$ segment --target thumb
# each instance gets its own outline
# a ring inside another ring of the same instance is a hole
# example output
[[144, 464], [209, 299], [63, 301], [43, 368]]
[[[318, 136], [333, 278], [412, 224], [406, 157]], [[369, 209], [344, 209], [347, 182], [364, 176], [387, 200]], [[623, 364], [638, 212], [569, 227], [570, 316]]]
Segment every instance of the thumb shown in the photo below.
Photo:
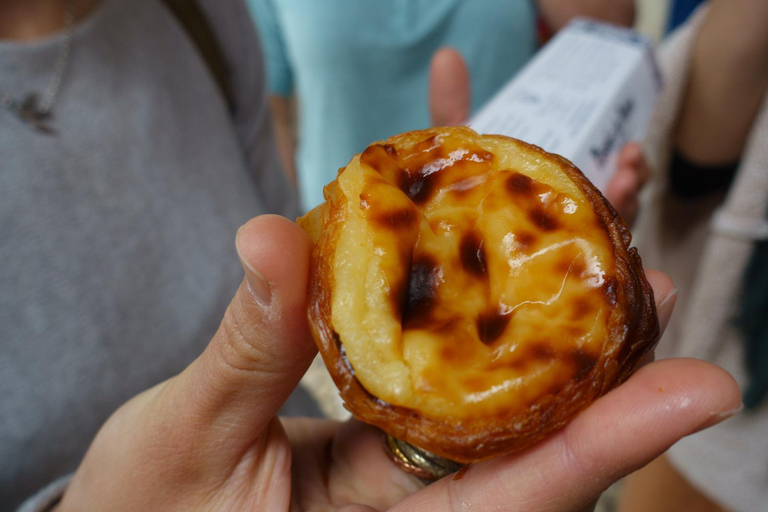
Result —
[[430, 67], [429, 88], [429, 101], [432, 126], [446, 126], [463, 124], [469, 117], [471, 102], [471, 86], [469, 73], [465, 62], [459, 52], [449, 47], [444, 47], [437, 50], [433, 56]]
[[306, 322], [306, 291], [311, 242], [302, 230], [291, 221], [277, 216], [262, 216], [251, 220], [240, 229], [237, 236], [237, 249], [245, 271], [245, 279], [227, 310], [219, 329], [202, 355], [173, 381], [172, 391], [183, 406], [183, 425], [196, 433], [199, 447], [210, 441], [220, 455], [225, 455], [228, 448], [236, 452], [248, 447], [267, 429], [271, 420], [296, 386], [310, 364], [316, 352]]

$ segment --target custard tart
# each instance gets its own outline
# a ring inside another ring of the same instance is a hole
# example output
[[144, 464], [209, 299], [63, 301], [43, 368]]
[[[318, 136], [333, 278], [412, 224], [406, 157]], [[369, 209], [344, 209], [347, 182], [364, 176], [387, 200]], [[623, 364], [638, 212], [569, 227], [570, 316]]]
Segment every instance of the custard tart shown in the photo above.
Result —
[[562, 426], [592, 402], [628, 378], [660, 336], [653, 295], [627, 227], [597, 189], [568, 160], [523, 142], [502, 136], [482, 136], [464, 126], [408, 132], [371, 145], [351, 161], [325, 189], [325, 202], [298, 221], [314, 242], [310, 275], [308, 316], [315, 341], [347, 407], [355, 417], [407, 443], [453, 461], [467, 463], [526, 448]]

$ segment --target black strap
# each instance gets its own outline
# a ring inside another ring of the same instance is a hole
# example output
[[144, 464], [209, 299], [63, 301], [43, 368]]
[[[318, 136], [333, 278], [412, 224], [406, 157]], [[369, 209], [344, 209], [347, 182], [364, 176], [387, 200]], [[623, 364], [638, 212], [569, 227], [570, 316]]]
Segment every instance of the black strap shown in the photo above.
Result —
[[199, 51], [211, 75], [224, 97], [230, 112], [233, 112], [234, 102], [232, 91], [229, 66], [211, 24], [200, 6], [196, 0], [162, 0], [175, 16]]
[[721, 192], [727, 190], [730, 186], [740, 165], [738, 161], [729, 164], [717, 165], [707, 165], [696, 163], [682, 154], [678, 149], [673, 152], [669, 175], [672, 192], [682, 199], [696, 199], [715, 192]]

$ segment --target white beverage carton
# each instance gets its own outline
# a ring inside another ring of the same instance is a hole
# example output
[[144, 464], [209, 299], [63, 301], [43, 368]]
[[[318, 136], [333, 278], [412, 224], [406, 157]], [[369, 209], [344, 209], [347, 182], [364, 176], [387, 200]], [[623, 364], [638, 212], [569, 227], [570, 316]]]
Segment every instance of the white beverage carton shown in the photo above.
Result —
[[570, 160], [602, 191], [615, 170], [617, 154], [626, 142], [643, 138], [662, 85], [650, 40], [634, 31], [586, 19], [576, 19], [562, 30], [540, 50], [533, 60], [470, 120], [469, 125], [481, 134], [503, 134], [539, 146], [549, 152], [559, 154]]

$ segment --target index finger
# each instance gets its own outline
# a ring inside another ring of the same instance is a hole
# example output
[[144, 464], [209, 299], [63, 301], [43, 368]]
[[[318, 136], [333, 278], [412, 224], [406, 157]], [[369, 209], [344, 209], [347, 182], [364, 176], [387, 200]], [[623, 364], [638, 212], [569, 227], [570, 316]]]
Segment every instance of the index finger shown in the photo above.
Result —
[[470, 505], [478, 510], [566, 511], [580, 509], [588, 505], [613, 482], [650, 462], [681, 438], [725, 419], [740, 409], [740, 393], [734, 380], [727, 372], [709, 363], [692, 359], [671, 359], [653, 363], [639, 370], [625, 383], [599, 399], [561, 431], [539, 444], [523, 452], [476, 464], [468, 469], [461, 479], [449, 476], [401, 502], [394, 510], [455, 511], [468, 509]]

